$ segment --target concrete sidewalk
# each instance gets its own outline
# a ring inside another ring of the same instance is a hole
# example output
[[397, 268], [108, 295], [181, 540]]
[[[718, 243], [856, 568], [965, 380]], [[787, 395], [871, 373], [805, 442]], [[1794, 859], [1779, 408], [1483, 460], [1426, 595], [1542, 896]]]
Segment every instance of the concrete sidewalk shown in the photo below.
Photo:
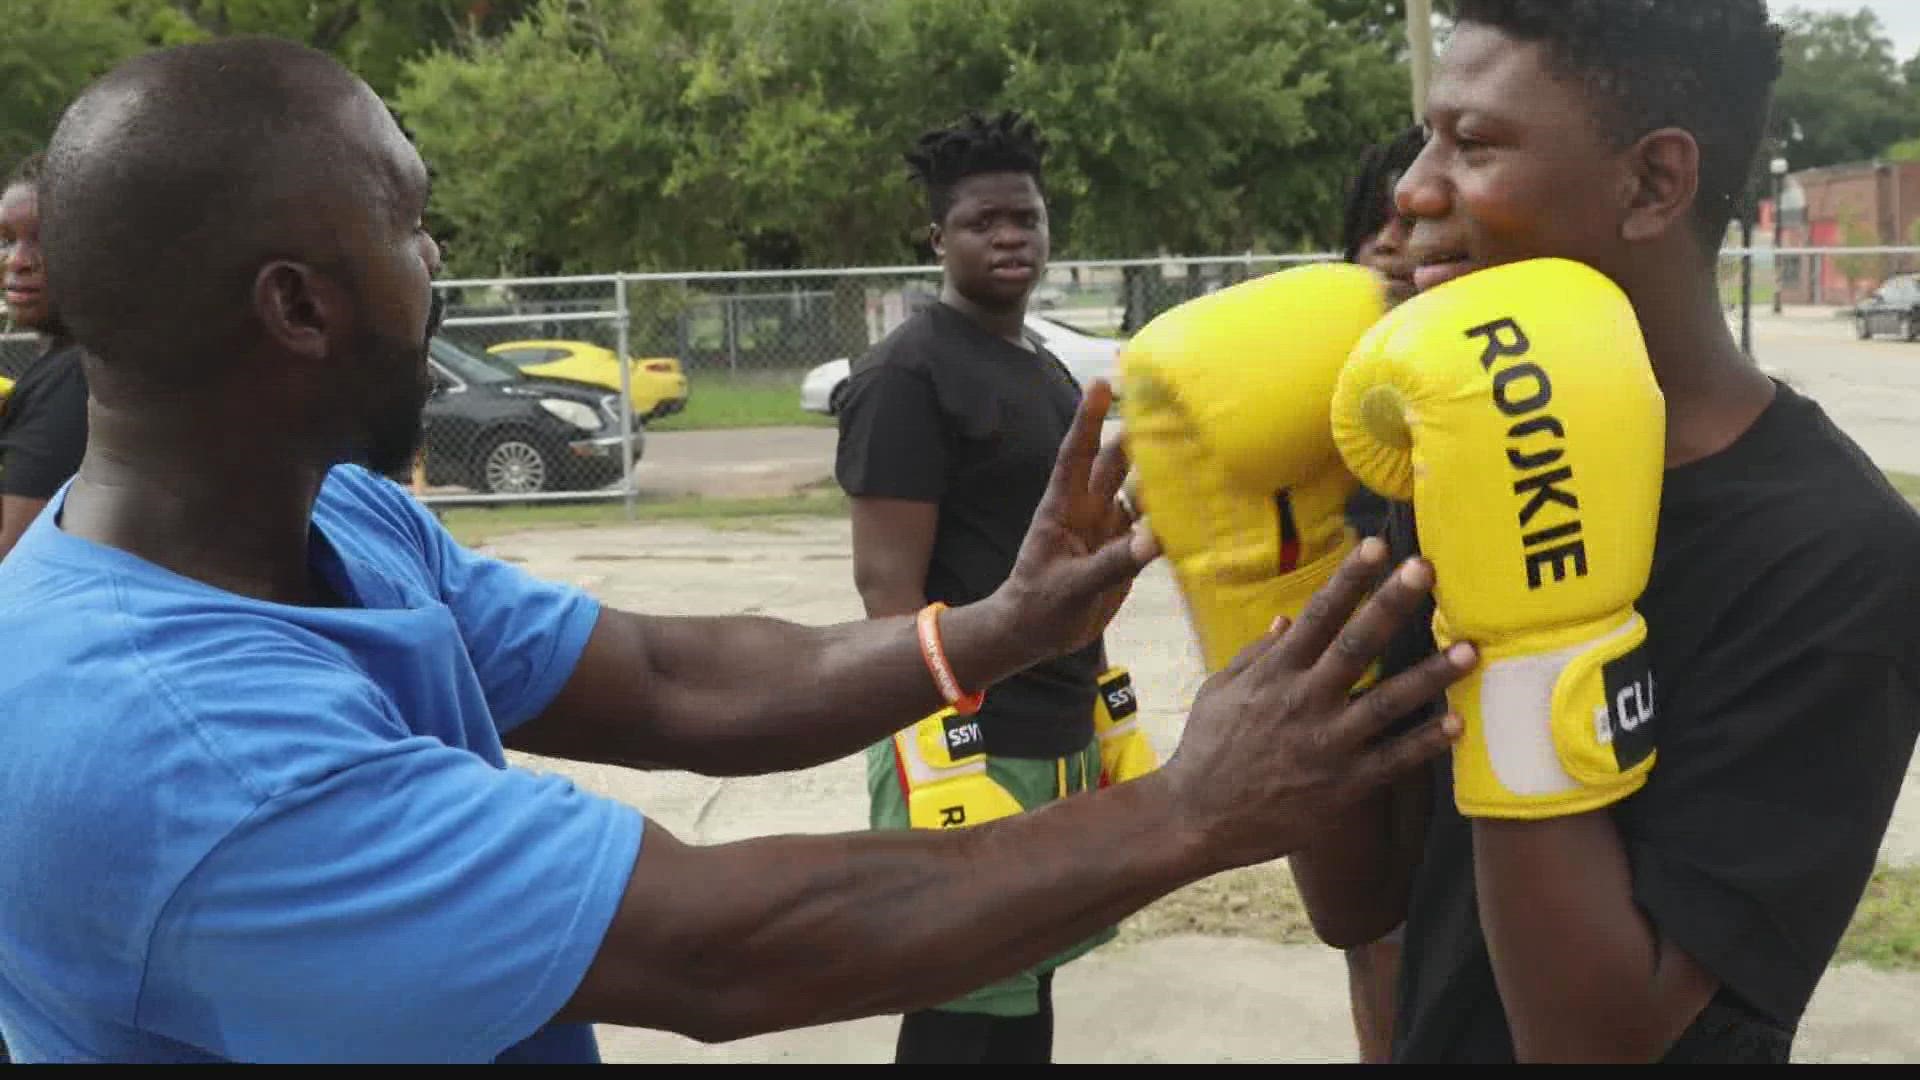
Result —
[[[1353, 1063], [1358, 1052], [1347, 1005], [1344, 963], [1332, 949], [1219, 938], [1173, 937], [1100, 952], [1062, 970], [1056, 981], [1056, 1063]], [[1796, 1049], [1796, 1063], [1894, 1063], [1920, 1061], [1920, 1028], [1913, 1022], [1920, 1005], [1920, 978], [1845, 967], [1832, 972], [1815, 997]], [[838, 1064], [890, 1063], [897, 1022], [882, 1018], [776, 1034], [711, 1047], [663, 1033], [616, 1028], [602, 1028], [603, 1050], [611, 1063], [767, 1062]]]

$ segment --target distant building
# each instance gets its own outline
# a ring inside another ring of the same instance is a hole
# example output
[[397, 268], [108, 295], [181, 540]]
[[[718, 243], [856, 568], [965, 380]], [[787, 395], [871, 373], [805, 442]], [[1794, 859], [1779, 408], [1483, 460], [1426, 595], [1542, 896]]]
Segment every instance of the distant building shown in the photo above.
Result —
[[[1781, 244], [1783, 248], [1901, 246], [1920, 245], [1920, 162], [1888, 162], [1872, 161], [1807, 170], [1787, 175], [1781, 196]], [[1920, 259], [1913, 256], [1785, 256], [1778, 257], [1782, 297], [1787, 304], [1847, 305], [1870, 292], [1889, 275], [1920, 269]], [[1762, 206], [1756, 242], [1773, 237], [1772, 200]]]

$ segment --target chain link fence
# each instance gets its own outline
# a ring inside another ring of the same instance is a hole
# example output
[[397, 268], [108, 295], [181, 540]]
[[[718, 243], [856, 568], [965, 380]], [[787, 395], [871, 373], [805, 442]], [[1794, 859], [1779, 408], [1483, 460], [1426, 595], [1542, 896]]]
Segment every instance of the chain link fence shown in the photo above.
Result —
[[[630, 505], [651, 436], [665, 431], [830, 423], [850, 363], [938, 293], [941, 275], [934, 265], [798, 271], [659, 273], [437, 282], [447, 314], [429, 358], [437, 389], [426, 409], [423, 451], [409, 479], [428, 503], [627, 499]], [[1126, 336], [1169, 307], [1252, 277], [1336, 256], [1322, 253], [1290, 256], [1243, 256], [1056, 262], [1033, 291], [1028, 326], [1082, 378], [1116, 377], [1119, 348]], [[1732, 329], [1747, 344], [1754, 320], [1781, 304], [1818, 317], [1855, 318], [1855, 304], [1873, 304], [1877, 292], [1898, 296], [1903, 275], [1920, 271], [1920, 248], [1729, 248], [1719, 261], [1721, 293]], [[0, 378], [16, 378], [43, 346], [30, 334], [0, 332]], [[1920, 341], [1920, 284], [1907, 311], [1890, 299], [1873, 332]]]
[[[939, 293], [939, 268], [915, 266], [796, 271], [671, 273], [440, 282], [447, 315], [429, 356], [438, 389], [427, 409], [424, 448], [413, 479], [423, 501], [449, 503], [630, 498], [650, 431], [829, 423], [848, 364]], [[1179, 302], [1284, 266], [1329, 257], [1306, 255], [1053, 263], [1032, 296], [1030, 325], [1079, 375], [1112, 376], [1123, 336]]]
[[[634, 468], [645, 460], [647, 435], [659, 431], [830, 423], [849, 364], [917, 309], [938, 298], [939, 268], [914, 265], [803, 271], [650, 273], [577, 278], [449, 282], [445, 342], [506, 372], [509, 367], [538, 394], [561, 392], [569, 380], [587, 380], [601, 395], [590, 427], [586, 410], [528, 406], [526, 388], [508, 396], [537, 424], [514, 420], [452, 390], [431, 405], [421, 496], [428, 501], [602, 498], [633, 492]], [[1116, 377], [1119, 346], [1130, 333], [1176, 304], [1287, 266], [1337, 259], [1331, 252], [1286, 256], [1264, 255], [1058, 262], [1051, 265], [1029, 302], [1029, 325], [1081, 378]], [[1845, 319], [1886, 282], [1920, 269], [1920, 248], [1730, 248], [1719, 259], [1722, 296], [1733, 331], [1750, 347], [1752, 318], [1780, 305]], [[1920, 338], [1920, 306], [1907, 323]], [[623, 377], [614, 356], [631, 357]]]

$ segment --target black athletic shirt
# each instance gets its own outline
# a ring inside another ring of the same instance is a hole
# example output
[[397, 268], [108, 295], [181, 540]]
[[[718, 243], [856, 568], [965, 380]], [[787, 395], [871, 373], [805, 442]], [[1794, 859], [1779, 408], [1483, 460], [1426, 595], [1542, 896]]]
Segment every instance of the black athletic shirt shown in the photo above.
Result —
[[[1668, 1056], [1672, 1061], [1788, 1061], [1795, 1030], [1868, 882], [1915, 743], [1920, 707], [1920, 518], [1865, 455], [1809, 400], [1783, 385], [1753, 428], [1724, 452], [1666, 473], [1652, 576], [1638, 607], [1648, 621], [1655, 679], [1658, 760], [1647, 786], [1611, 811], [1627, 846], [1636, 900], [1659, 930], [1721, 980], [1724, 989]], [[1510, 1062], [1515, 1054], [1476, 912], [1470, 826], [1453, 808], [1450, 763], [1443, 758], [1434, 771], [1430, 831], [1408, 913], [1394, 1057], [1403, 1062]], [[1416, 546], [1405, 505], [1395, 505], [1390, 531], [1402, 555]], [[1432, 647], [1415, 635], [1400, 664]]]
[[87, 387], [77, 345], [56, 345], [29, 364], [18, 379], [10, 395], [0, 405], [0, 494], [47, 500], [78, 470], [85, 447], [87, 430]]
[[[913, 315], [853, 365], [839, 418], [836, 478], [849, 495], [937, 502], [940, 512], [924, 588], [925, 598], [955, 606], [982, 600], [1008, 578], [1080, 399], [1081, 390], [1063, 365], [1036, 342], [1032, 353], [987, 331], [970, 317], [938, 301]], [[988, 689], [979, 716], [987, 752], [1006, 757], [1052, 758], [1080, 751], [1094, 735], [1091, 719], [1102, 643], [1096, 641], [1078, 652], [1031, 668]]]

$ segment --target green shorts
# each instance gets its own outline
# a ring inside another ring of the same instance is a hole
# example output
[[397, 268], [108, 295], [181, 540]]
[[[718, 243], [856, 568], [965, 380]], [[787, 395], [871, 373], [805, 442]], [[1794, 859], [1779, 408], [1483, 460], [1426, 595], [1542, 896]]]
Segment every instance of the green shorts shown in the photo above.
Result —
[[[1078, 754], [1062, 759], [989, 758], [988, 775], [1028, 810], [1098, 786], [1101, 768], [1098, 740], [1094, 738]], [[1008, 1016], [1027, 1016], [1038, 1012], [1038, 977], [1114, 939], [1116, 927], [1109, 927], [1022, 973], [989, 985], [937, 1007], [942, 1010]], [[871, 825], [875, 830], [909, 828], [909, 817], [891, 738], [869, 746], [866, 755]]]

